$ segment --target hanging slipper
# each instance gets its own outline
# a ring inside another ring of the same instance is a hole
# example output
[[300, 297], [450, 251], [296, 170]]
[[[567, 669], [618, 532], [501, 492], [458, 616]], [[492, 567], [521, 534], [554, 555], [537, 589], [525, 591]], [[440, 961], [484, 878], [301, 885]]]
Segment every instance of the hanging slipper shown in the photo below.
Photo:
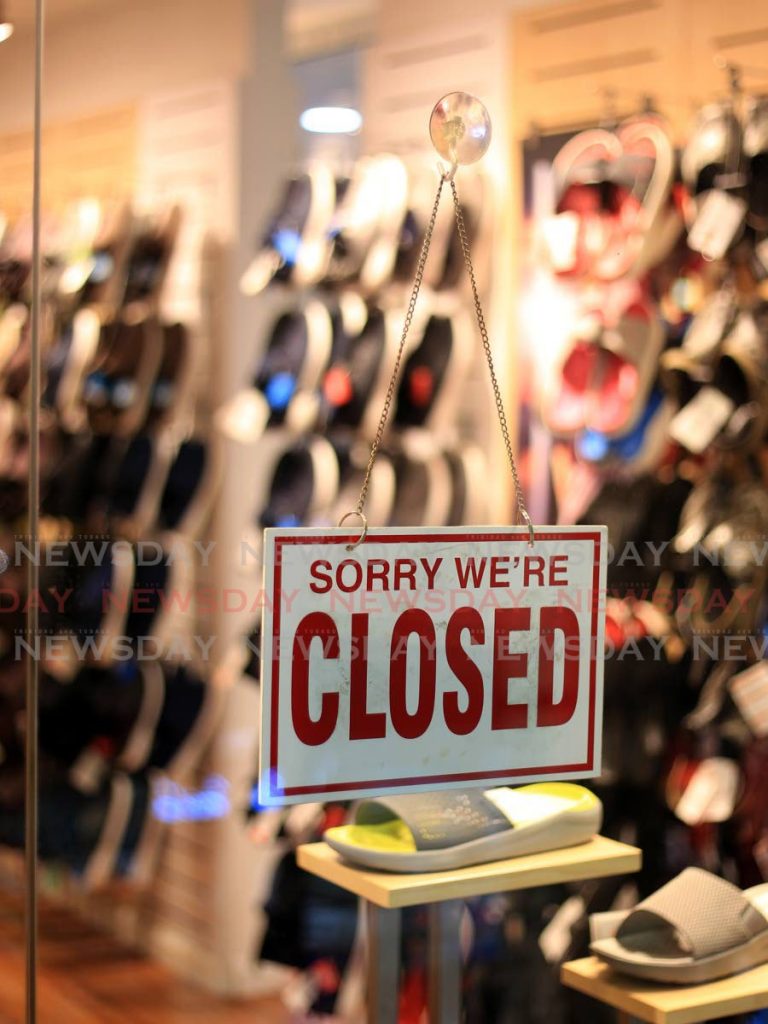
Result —
[[70, 215], [74, 221], [72, 253], [58, 281], [58, 298], [68, 317], [73, 317], [81, 310], [88, 308], [102, 320], [112, 319], [116, 314], [124, 297], [126, 268], [132, 241], [132, 226], [134, 219], [129, 203], [125, 202], [104, 205], [85, 202], [76, 204]]
[[[395, 472], [391, 459], [385, 454], [380, 452], [370, 472], [366, 505], [368, 521], [374, 525], [383, 525], [390, 521], [395, 497]], [[365, 476], [369, 455], [368, 447], [364, 445], [354, 446], [349, 456], [349, 462], [340, 482], [339, 491], [328, 516], [328, 525], [336, 526], [343, 515], [356, 507]], [[311, 525], [323, 525], [314, 517]]]
[[723, 340], [732, 330], [737, 318], [738, 312], [733, 289], [727, 286], [721, 288], [709, 297], [690, 322], [680, 346], [663, 352], [660, 361], [660, 381], [665, 390], [681, 409], [693, 399], [701, 388], [712, 381], [713, 366]]
[[173, 452], [157, 509], [157, 528], [177, 534], [189, 539], [198, 537], [209, 519], [223, 476], [223, 468], [221, 444], [215, 436], [208, 440], [193, 436], [182, 442]]
[[613, 133], [602, 129], [595, 129], [578, 134], [567, 142], [556, 156], [553, 165], [555, 192], [555, 214], [542, 224], [542, 239], [549, 264], [557, 275], [567, 277], [580, 277], [589, 273], [595, 258], [606, 249], [609, 232], [608, 222], [612, 214], [610, 207], [613, 196], [611, 187], [599, 188], [607, 167], [621, 156], [621, 145]]
[[144, 430], [155, 430], [165, 427], [183, 434], [192, 420], [196, 385], [195, 376], [199, 351], [197, 332], [188, 330], [181, 322], [162, 325], [163, 338], [162, 357], [155, 381], [152, 385]]
[[[337, 285], [354, 283], [366, 294], [374, 294], [391, 278], [399, 255], [407, 262], [405, 248], [412, 252], [416, 238], [408, 246], [406, 226], [408, 206], [408, 173], [400, 158], [385, 154], [359, 160], [352, 179], [333, 216], [328, 234], [331, 253], [323, 283]], [[419, 231], [418, 226], [414, 224], [416, 236]]]
[[659, 119], [641, 117], [626, 121], [616, 131], [623, 150], [621, 163], [630, 169], [628, 177], [635, 173], [631, 186], [631, 200], [621, 205], [620, 220], [626, 239], [626, 248], [624, 252], [608, 250], [598, 265], [598, 277], [611, 280], [623, 274], [640, 277], [663, 260], [671, 251], [680, 236], [683, 226], [683, 220], [677, 205], [670, 199], [676, 163], [674, 149], [669, 135]]
[[589, 841], [599, 830], [602, 820], [602, 803], [586, 788], [571, 783], [539, 783], [515, 789], [503, 787], [488, 790], [450, 791], [386, 797], [362, 801], [355, 812], [354, 824], [328, 829], [324, 834], [325, 841], [348, 860], [369, 868], [409, 873], [447, 870], [580, 844]]
[[747, 211], [747, 203], [744, 197], [746, 178], [744, 174], [742, 153], [743, 139], [741, 125], [730, 103], [706, 105], [699, 113], [696, 124], [681, 157], [681, 173], [692, 200], [687, 204], [688, 246], [709, 260], [721, 259], [742, 238]]
[[756, 310], [741, 312], [732, 330], [723, 342], [713, 369], [712, 385], [732, 402], [733, 410], [725, 426], [715, 440], [720, 448], [746, 450], [762, 442], [768, 420], [766, 405], [766, 381], [768, 377], [768, 357], [765, 352], [768, 323], [768, 305], [762, 303]]
[[660, 391], [653, 389], [644, 409], [634, 427], [625, 434], [612, 437], [592, 429], [587, 429], [577, 437], [575, 444], [577, 455], [590, 462], [609, 463], [625, 469], [631, 469], [634, 474], [651, 471], [657, 467], [668, 442], [668, 428], [672, 413], [671, 403], [665, 400]]
[[324, 402], [324, 415], [328, 425], [358, 429], [362, 436], [374, 436], [378, 420], [397, 353], [400, 336], [400, 326], [394, 312], [371, 308], [362, 329], [349, 340], [348, 346], [339, 359], [333, 363], [323, 377], [322, 390]]
[[748, 164], [747, 211], [747, 224], [755, 236], [755, 244], [752, 259], [752, 268], [757, 280], [764, 281], [768, 276], [768, 180], [768, 98], [764, 96], [752, 99], [747, 112], [744, 134], [744, 155]]
[[571, 276], [590, 276], [603, 281], [612, 281], [625, 276], [639, 277], [668, 254], [680, 233], [682, 221], [670, 197], [675, 165], [673, 148], [667, 132], [657, 120], [638, 118], [625, 122], [614, 134], [601, 129], [584, 132], [568, 141], [554, 161], [558, 221], [545, 227], [545, 238], [556, 239], [557, 248], [552, 252], [554, 272]]
[[179, 231], [182, 217], [180, 207], [174, 205], [160, 216], [149, 218], [135, 227], [126, 262], [124, 287], [121, 302], [123, 308], [134, 305], [137, 310], [158, 314], [164, 287]]
[[[764, 884], [742, 892], [730, 883], [698, 868], [688, 868], [628, 913], [613, 912], [610, 920], [598, 914], [594, 933], [602, 936], [593, 939], [590, 948], [595, 955], [621, 973], [667, 984], [691, 985], [716, 980], [760, 965], [768, 961], [768, 885]], [[615, 928], [613, 935], [604, 935]]]
[[632, 430], [641, 416], [655, 378], [659, 355], [664, 343], [664, 333], [660, 319], [650, 307], [640, 306], [627, 311], [614, 327], [607, 328], [601, 333], [600, 344], [604, 351], [601, 377], [594, 405], [588, 415], [587, 426], [611, 437], [620, 436]]

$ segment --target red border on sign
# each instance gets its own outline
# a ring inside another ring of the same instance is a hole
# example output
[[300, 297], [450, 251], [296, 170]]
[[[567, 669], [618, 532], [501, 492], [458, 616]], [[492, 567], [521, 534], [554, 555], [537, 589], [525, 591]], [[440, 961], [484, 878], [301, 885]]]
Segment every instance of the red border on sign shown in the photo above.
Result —
[[[367, 780], [310, 786], [272, 788], [278, 776], [279, 642], [281, 607], [280, 597], [282, 568], [280, 549], [283, 545], [320, 544], [350, 544], [358, 540], [357, 535], [346, 536], [318, 535], [289, 536], [276, 539], [274, 560], [271, 700], [269, 793], [271, 797], [319, 794], [329, 792], [342, 793], [354, 790], [374, 789], [412, 784], [484, 781], [490, 781], [519, 776], [543, 775], [554, 772], [590, 772], [594, 764], [596, 690], [596, 652], [593, 645], [590, 660], [588, 742], [588, 755], [586, 763], [477, 772], [450, 773], [428, 776]], [[375, 537], [376, 543], [420, 542], [425, 543], [448, 543], [471, 540], [529, 541], [527, 532], [518, 535], [469, 532], [444, 534], [404, 534]], [[536, 531], [536, 538], [544, 541], [569, 540], [590, 540], [594, 542], [593, 571], [593, 610], [592, 635], [597, 633], [600, 534], [590, 531], [565, 533], [557, 531], [543, 533]]]

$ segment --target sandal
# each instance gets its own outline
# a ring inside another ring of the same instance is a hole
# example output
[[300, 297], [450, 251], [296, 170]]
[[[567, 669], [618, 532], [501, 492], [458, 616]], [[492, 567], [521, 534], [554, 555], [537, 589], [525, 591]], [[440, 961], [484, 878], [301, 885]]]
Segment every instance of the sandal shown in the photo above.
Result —
[[254, 296], [262, 292], [272, 280], [304, 286], [315, 284], [323, 273], [328, 257], [327, 226], [332, 216], [339, 186], [329, 168], [319, 161], [312, 161], [305, 171], [285, 182], [282, 196], [256, 254], [241, 278], [240, 289], [246, 296]]
[[265, 350], [249, 387], [237, 392], [216, 414], [216, 424], [227, 438], [244, 443], [255, 443], [267, 428], [290, 422], [297, 398], [314, 396], [322, 374], [332, 359], [337, 333], [336, 324], [324, 304], [311, 299], [301, 310], [292, 309], [281, 313], [269, 327]]
[[354, 824], [328, 829], [323, 838], [335, 850], [351, 861], [370, 868], [410, 873], [447, 870], [580, 844], [588, 841], [598, 832], [602, 822], [602, 805], [598, 798], [584, 787], [568, 783], [538, 783], [516, 789], [501, 787], [487, 790], [449, 791], [384, 797], [362, 801], [357, 807]]
[[674, 169], [674, 152], [670, 139], [661, 124], [651, 119], [639, 118], [623, 123], [615, 134], [601, 129], [584, 132], [569, 140], [554, 160], [554, 169], [558, 198], [556, 215], [544, 229], [545, 243], [549, 240], [550, 260], [557, 274], [568, 276], [590, 276], [603, 281], [612, 281], [625, 276], [639, 277], [666, 256], [679, 237], [682, 222], [675, 206], [670, 200]]
[[594, 915], [590, 920], [593, 938], [590, 948], [594, 954], [620, 972], [644, 979], [673, 984], [688, 985], [711, 981], [755, 967], [768, 961], [768, 885], [762, 884], [742, 892], [730, 883], [701, 869], [688, 868], [628, 913], [612, 912], [608, 915]]

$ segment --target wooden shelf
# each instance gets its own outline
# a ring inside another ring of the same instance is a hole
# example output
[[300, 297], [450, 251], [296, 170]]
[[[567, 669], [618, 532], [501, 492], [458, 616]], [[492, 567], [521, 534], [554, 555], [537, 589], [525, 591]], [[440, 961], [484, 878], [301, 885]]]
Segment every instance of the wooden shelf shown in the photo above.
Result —
[[768, 965], [763, 965], [747, 972], [714, 982], [687, 987], [679, 986], [667, 986], [619, 975], [593, 956], [562, 965], [561, 979], [564, 984], [650, 1024], [695, 1024], [768, 1007]]
[[641, 850], [598, 835], [587, 844], [450, 871], [407, 875], [356, 868], [345, 861], [324, 842], [299, 846], [297, 852], [298, 865], [303, 869], [362, 897], [383, 908], [395, 908], [560, 883], [636, 872], [641, 866]]

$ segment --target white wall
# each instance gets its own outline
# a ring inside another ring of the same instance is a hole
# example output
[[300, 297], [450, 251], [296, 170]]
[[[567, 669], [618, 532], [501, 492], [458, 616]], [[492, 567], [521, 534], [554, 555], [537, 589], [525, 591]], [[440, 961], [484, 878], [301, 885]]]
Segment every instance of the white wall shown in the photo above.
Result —
[[[61, 120], [143, 99], [152, 95], [204, 81], [224, 78], [237, 79], [246, 73], [248, 57], [247, 0], [131, 0], [120, 4], [94, 8], [50, 25], [45, 42], [44, 119]], [[29, 30], [19, 31], [0, 48], [0, 133], [29, 128], [32, 115], [32, 37]]]

